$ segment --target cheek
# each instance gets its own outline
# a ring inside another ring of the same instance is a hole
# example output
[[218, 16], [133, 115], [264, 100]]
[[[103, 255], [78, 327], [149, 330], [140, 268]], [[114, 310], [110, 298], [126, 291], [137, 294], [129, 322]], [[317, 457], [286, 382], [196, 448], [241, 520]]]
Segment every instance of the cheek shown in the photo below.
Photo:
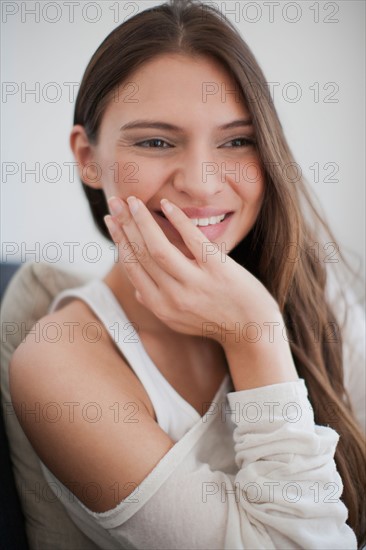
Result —
[[238, 187], [237, 192], [244, 202], [258, 208], [261, 206], [263, 200], [265, 187], [264, 184], [264, 174], [259, 163], [255, 158], [247, 161], [241, 165], [241, 185]]
[[104, 184], [108, 191], [112, 190], [113, 194], [117, 194], [124, 199], [131, 195], [135, 195], [144, 202], [148, 200], [156, 193], [162, 185], [164, 178], [163, 168], [161, 165], [159, 170], [150, 160], [136, 160], [136, 157], [130, 159], [126, 156], [125, 161], [115, 161], [109, 168], [109, 176]]

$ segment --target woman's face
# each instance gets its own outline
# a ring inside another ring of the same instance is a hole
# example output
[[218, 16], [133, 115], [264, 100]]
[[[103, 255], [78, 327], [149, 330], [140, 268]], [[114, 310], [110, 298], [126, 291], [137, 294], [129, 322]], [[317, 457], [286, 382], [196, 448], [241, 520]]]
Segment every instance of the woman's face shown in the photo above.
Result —
[[160, 213], [160, 199], [165, 197], [183, 209], [190, 218], [195, 219], [208, 241], [217, 243], [226, 254], [249, 233], [257, 218], [264, 197], [264, 182], [257, 152], [253, 143], [254, 135], [248, 112], [241, 102], [235, 82], [221, 65], [210, 58], [201, 56], [196, 58], [165, 54], [146, 63], [123, 84], [108, 105], [101, 123], [98, 144], [90, 147], [88, 156], [82, 146], [83, 139], [75, 138], [82, 127], [74, 127], [73, 151], [78, 160], [97, 163], [99, 176], [87, 184], [103, 189], [107, 198], [114, 195], [125, 199], [132, 194], [143, 201], [170, 241], [186, 255], [191, 256], [179, 234]]

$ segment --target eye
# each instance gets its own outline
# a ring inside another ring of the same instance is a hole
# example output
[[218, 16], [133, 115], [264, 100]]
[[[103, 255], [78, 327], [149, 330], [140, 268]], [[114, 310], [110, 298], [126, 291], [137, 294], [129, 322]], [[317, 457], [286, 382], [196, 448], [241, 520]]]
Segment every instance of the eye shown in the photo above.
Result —
[[[152, 139], [151, 139], [136, 143], [135, 145], [139, 147], [150, 148], [169, 148], [172, 146], [163, 140], [158, 138], [154, 138]], [[165, 144], [165, 146], [161, 146], [161, 144]]]
[[[242, 147], [246, 147], [250, 146], [254, 144], [254, 141], [255, 140], [244, 137], [239, 137], [232, 140], [231, 140], [226, 144], [221, 147], [228, 147], [228, 144], [236, 143], [238, 145], [233, 145], [234, 148]], [[241, 145], [240, 143], [241, 141]]]

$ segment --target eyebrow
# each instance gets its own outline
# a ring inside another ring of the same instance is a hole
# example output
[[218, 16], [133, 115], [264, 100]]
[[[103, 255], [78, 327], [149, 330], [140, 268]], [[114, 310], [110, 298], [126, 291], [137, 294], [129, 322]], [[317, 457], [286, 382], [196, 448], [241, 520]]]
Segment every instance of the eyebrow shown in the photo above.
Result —
[[[150, 128], [164, 130], [173, 131], [177, 133], [182, 133], [185, 131], [183, 129], [175, 125], [168, 123], [157, 121], [141, 120], [138, 120], [127, 123], [120, 128], [120, 131], [132, 130], [137, 129], [143, 129]], [[249, 119], [242, 119], [240, 120], [235, 120], [229, 123], [222, 125], [217, 128], [220, 130], [226, 130], [246, 126], [252, 126], [252, 121]]]

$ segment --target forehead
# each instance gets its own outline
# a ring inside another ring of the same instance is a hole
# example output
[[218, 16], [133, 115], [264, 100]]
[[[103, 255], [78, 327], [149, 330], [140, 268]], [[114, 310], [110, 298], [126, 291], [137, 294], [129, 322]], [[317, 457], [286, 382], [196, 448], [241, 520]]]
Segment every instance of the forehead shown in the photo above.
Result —
[[227, 122], [227, 117], [244, 116], [248, 114], [239, 91], [239, 87], [235, 80], [224, 66], [217, 60], [206, 55], [192, 56], [177, 54], [164, 54], [146, 62], [135, 71], [121, 84], [108, 105], [104, 117], [105, 121], [111, 120], [116, 116], [126, 119], [135, 116], [139, 118], [152, 115], [156, 118], [161, 116], [185, 119], [195, 117], [212, 116], [213, 111], [217, 114], [218, 122], [222, 119], [222, 123]]

